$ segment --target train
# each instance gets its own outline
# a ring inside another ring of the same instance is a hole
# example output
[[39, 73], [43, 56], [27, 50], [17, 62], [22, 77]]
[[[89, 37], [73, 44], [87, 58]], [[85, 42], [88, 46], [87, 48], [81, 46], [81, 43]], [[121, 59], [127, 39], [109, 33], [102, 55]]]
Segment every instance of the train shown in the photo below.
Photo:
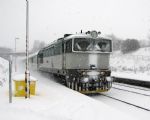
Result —
[[112, 52], [112, 41], [110, 38], [102, 37], [100, 32], [94, 30], [92, 31], [88, 31], [84, 33], [81, 31], [80, 33], [72, 34], [65, 34], [63, 37], [56, 40], [50, 44], [40, 50], [34, 55], [30, 56], [29, 61], [30, 64], [35, 64], [38, 70], [51, 73], [56, 76], [58, 76], [63, 83], [68, 87], [84, 94], [93, 93], [105, 92], [111, 89], [113, 80], [111, 76], [111, 71], [109, 62], [110, 60], [110, 55]]

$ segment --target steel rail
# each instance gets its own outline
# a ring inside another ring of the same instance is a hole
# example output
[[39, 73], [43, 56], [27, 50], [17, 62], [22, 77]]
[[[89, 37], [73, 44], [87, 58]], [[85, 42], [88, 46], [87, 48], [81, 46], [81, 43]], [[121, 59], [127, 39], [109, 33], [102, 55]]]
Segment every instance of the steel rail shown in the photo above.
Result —
[[109, 98], [119, 101], [123, 103], [125, 103], [132, 106], [139, 108], [143, 110], [148, 111], [150, 112], [150, 109], [139, 106], [125, 101], [112, 97], [107, 95], [101, 94], [99, 94]]
[[133, 86], [129, 85], [122, 83], [123, 84], [119, 83], [114, 83], [113, 81], [113, 84], [121, 86], [123, 86], [136, 89], [143, 90], [144, 91], [150, 91], [150, 89], [148, 90], [148, 88], [144, 89], [145, 88], [136, 88], [141, 86], [132, 87], [134, 86], [132, 85]]
[[132, 91], [119, 88], [113, 87], [112, 88], [124, 91], [133, 93], [145, 96], [150, 96], [150, 95], [137, 92]]

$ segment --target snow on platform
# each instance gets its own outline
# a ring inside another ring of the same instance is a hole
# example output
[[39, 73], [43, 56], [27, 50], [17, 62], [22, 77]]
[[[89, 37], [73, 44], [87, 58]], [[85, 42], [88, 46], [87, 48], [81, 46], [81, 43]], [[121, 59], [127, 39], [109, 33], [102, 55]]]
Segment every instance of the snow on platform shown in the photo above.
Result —
[[27, 120], [25, 119], [32, 120], [34, 119], [39, 120], [84, 120], [108, 120], [113, 119], [117, 120], [118, 119], [120, 120], [119, 116], [124, 116], [124, 117], [120, 119], [125, 120], [129, 119], [127, 120], [133, 119], [117, 110], [116, 110], [112, 108], [107, 105], [92, 99], [90, 97], [83, 95], [57, 83], [48, 79], [50, 77], [46, 74], [38, 75], [36, 72], [38, 80], [37, 91], [37, 92], [36, 96], [31, 96], [31, 98], [30, 99], [26, 99], [23, 97], [13, 97], [13, 103], [11, 104], [8, 103], [8, 91], [7, 89], [3, 89], [0, 94], [0, 98], [2, 98], [0, 104], [0, 114], [1, 112], [0, 119], [3, 120], [9, 120], [7, 119], [16, 120]]
[[[26, 99], [23, 97], [13, 97], [13, 101], [10, 105], [8, 102], [8, 79], [6, 83], [3, 87], [0, 87], [0, 120], [34, 120], [32, 119], [41, 120], [108, 120], [112, 119], [117, 120], [134, 120], [134, 119], [127, 115], [103, 103], [93, 99], [89, 97], [74, 91], [60, 84], [55, 82], [54, 79], [47, 74], [43, 73], [33, 72], [31, 70], [31, 75], [36, 76], [37, 80], [36, 95], [31, 97], [30, 99]], [[14, 89], [14, 85], [13, 83], [13, 87]]]
[[[26, 80], [25, 79], [25, 74], [16, 74], [15, 77], [14, 75], [12, 79], [18, 81]], [[31, 76], [30, 76], [30, 81], [37, 81], [37, 79], [35, 77]]]

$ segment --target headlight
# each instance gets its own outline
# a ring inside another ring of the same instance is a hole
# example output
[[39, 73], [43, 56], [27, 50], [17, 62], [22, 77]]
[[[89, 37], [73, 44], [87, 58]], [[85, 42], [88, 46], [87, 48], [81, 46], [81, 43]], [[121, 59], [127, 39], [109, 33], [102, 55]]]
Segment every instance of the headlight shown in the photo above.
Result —
[[102, 72], [99, 73], [102, 75], [104, 75], [106, 73], [102, 71]]
[[110, 82], [112, 81], [112, 78], [110, 77], [106, 77], [106, 80]]
[[84, 83], [85, 83], [89, 82], [89, 78], [82, 78], [81, 82]]
[[86, 72], [81, 73], [84, 75], [86, 75]]

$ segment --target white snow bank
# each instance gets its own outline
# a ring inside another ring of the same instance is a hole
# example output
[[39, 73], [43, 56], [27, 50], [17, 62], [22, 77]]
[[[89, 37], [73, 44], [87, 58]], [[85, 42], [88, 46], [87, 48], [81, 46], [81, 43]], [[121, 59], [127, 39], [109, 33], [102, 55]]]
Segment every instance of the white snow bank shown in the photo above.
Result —
[[121, 51], [114, 51], [113, 54], [114, 55], [125, 55], [123, 56], [128, 55], [126, 56], [130, 55], [141, 56], [150, 56], [150, 47], [144, 47], [146, 48], [141, 48], [135, 51], [129, 53], [123, 54], [122, 53]]
[[112, 74], [111, 75], [115, 77], [125, 78], [138, 80], [143, 81], [150, 81], [150, 76], [146, 75], [144, 75], [141, 73], [137, 74], [131, 73], [127, 73], [123, 72], [125, 73], [121, 72], [112, 72]]
[[8, 78], [9, 70], [9, 62], [6, 60], [0, 57], [0, 86], [1, 86], [5, 83]]
[[134, 78], [139, 80], [150, 81], [150, 79], [147, 78], [150, 77], [150, 48], [148, 47], [146, 48], [140, 48], [140, 49], [136, 51], [131, 53], [123, 54], [122, 53], [117, 51], [118, 52], [113, 52], [115, 53], [111, 55], [110, 61], [110, 65], [112, 70], [115, 74], [115, 75], [127, 78]]
[[146, 48], [141, 48], [138, 50], [132, 53], [132, 55], [139, 55], [150, 56], [150, 47], [144, 47]]
[[[18, 74], [14, 76], [13, 77], [12, 79], [17, 81], [21, 81], [25, 80], [25, 74]], [[37, 79], [35, 77], [31, 76], [30, 75], [30, 80], [33, 81], [37, 81]]]

